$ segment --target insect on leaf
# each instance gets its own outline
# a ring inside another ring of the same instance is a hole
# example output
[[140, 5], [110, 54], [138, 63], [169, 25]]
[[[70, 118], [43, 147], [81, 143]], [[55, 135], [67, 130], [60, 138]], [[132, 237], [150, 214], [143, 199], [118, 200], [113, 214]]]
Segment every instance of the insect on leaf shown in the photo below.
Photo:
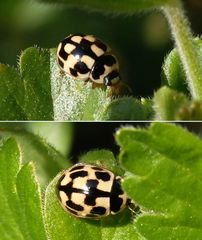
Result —
[[[45, 218], [47, 229], [48, 235], [50, 239], [64, 239], [67, 235], [69, 240], [77, 240], [81, 239], [86, 240], [96, 239], [101, 240], [112, 240], [110, 239], [126, 240], [130, 239], [135, 240], [139, 240], [137, 233], [134, 227], [130, 212], [126, 209], [120, 213], [114, 216], [105, 217], [101, 220], [95, 220], [83, 219], [73, 216], [68, 212], [63, 209], [59, 202], [57, 194], [56, 187], [61, 176], [60, 172], [53, 180], [49, 185], [46, 190], [45, 197]], [[105, 159], [108, 157], [112, 158], [113, 155], [106, 151], [96, 151], [88, 153], [81, 159], [85, 161], [90, 155], [90, 162], [95, 163], [98, 158]]]

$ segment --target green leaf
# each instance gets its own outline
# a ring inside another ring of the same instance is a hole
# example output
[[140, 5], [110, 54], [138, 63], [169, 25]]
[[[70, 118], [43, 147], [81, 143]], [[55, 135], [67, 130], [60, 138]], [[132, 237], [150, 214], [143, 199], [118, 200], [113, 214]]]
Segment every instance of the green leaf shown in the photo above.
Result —
[[50, 122], [28, 122], [30, 123], [26, 124], [26, 129], [34, 134], [39, 136], [45, 139], [47, 143], [48, 143], [52, 146], [64, 156], [68, 156], [69, 151], [70, 152], [72, 144], [73, 130], [73, 124], [69, 122], [56, 122], [58, 123]]
[[123, 97], [125, 98], [116, 99], [111, 102], [107, 107], [105, 111], [102, 116], [102, 119], [105, 120], [146, 120], [148, 116], [147, 112], [146, 114], [146, 109], [141, 103], [141, 102], [131, 97]]
[[4, 123], [0, 123], [0, 136], [5, 139], [13, 137], [17, 140], [20, 147], [22, 151], [22, 162], [25, 163], [32, 161], [36, 163], [36, 169], [37, 175], [41, 185], [44, 187], [57, 173], [57, 172], [66, 167], [70, 164], [65, 158], [66, 157], [62, 155], [56, 150], [50, 144], [46, 142], [46, 140], [25, 130], [21, 124], [16, 126]]
[[50, 81], [50, 77], [49, 50], [42, 50], [33, 47], [29, 48], [22, 53], [20, 59], [20, 65], [18, 70], [8, 67], [4, 65], [0, 65], [0, 83], [1, 110], [0, 119], [3, 120], [53, 120], [51, 89]]
[[[180, 57], [175, 47], [168, 55], [165, 60], [163, 67], [162, 75], [162, 79], [163, 83], [167, 85], [175, 90], [184, 92], [186, 94], [190, 95], [187, 84], [186, 79], [186, 75], [184, 71], [182, 63], [180, 59]], [[197, 49], [198, 47], [197, 51], [201, 54], [200, 55], [202, 59], [202, 41], [200, 38], [196, 38], [195, 41]]]
[[186, 94], [189, 94], [188, 88], [186, 82], [186, 77], [182, 67], [182, 63], [181, 63], [179, 55], [176, 49], [173, 49], [168, 55], [166, 58], [163, 66], [162, 79], [163, 84], [164, 84], [175, 90], [180, 91]]
[[202, 238], [202, 209], [201, 205], [202, 195], [201, 182], [202, 178], [201, 174], [202, 170], [202, 141], [198, 138], [184, 129], [173, 124], [154, 123], [148, 130], [129, 128], [122, 128], [116, 133], [116, 138], [121, 148], [120, 160], [124, 168], [131, 174], [123, 181], [123, 186], [128, 195], [141, 207], [143, 214], [137, 216], [136, 223], [137, 232], [145, 239], [162, 239], [169, 240], [173, 239], [184, 240], [185, 238], [190, 240]]
[[178, 113], [181, 109], [183, 107], [187, 105], [188, 104], [188, 100], [184, 94], [171, 89], [165, 86], [165, 87], [160, 88], [154, 95], [153, 101], [154, 103], [153, 107], [155, 112], [155, 119], [160, 120], [176, 120], [177, 118]]
[[31, 47], [25, 50], [22, 54], [20, 58], [20, 72], [23, 79], [25, 89], [25, 93], [24, 108], [26, 112], [28, 120], [52, 120], [53, 118], [51, 90], [50, 77], [50, 62], [49, 64], [50, 55], [49, 50]]
[[23, 239], [31, 240], [36, 239], [47, 239], [46, 236], [43, 222], [42, 213], [41, 199], [39, 186], [35, 177], [34, 168], [33, 164], [31, 163], [21, 166], [19, 149], [15, 140], [10, 139], [1, 146], [0, 151], [0, 160], [1, 164], [0, 173], [0, 192], [1, 196], [0, 201], [1, 221], [0, 228], [0, 233], [1, 239], [14, 239], [18, 240]]
[[26, 115], [20, 104], [21, 101], [22, 103], [23, 92], [20, 93], [18, 90], [22, 88], [22, 84], [18, 75], [17, 71], [14, 69], [2, 64], [0, 64], [0, 100], [1, 98], [0, 105], [0, 110], [1, 108], [0, 115], [0, 119], [3, 120], [9, 120], [26, 119]]
[[122, 176], [124, 173], [123, 169], [121, 169], [117, 160], [118, 159], [115, 159], [114, 155], [111, 151], [107, 150], [92, 150], [83, 155], [79, 158], [79, 162], [89, 163], [94, 164], [105, 167], [113, 172], [117, 175], [118, 175]]
[[155, 111], [155, 119], [158, 120], [198, 120], [202, 119], [202, 104], [200, 101], [192, 100], [190, 102], [182, 92], [178, 92], [167, 87], [163, 87], [154, 94], [153, 103], [154, 101], [153, 108]]
[[86, 84], [82, 81], [76, 81], [66, 75], [62, 74], [58, 66], [56, 58], [56, 49], [50, 51], [48, 50], [42, 50], [35, 48], [27, 48], [22, 54], [20, 58], [20, 73], [19, 75], [15, 69], [1, 65], [0, 72], [0, 92], [2, 93], [1, 110], [0, 116], [2, 120], [17, 120], [21, 119], [34, 120], [83, 120], [99, 120], [106, 107], [111, 102], [110, 92], [110, 88], [106, 89], [97, 88], [93, 89], [91, 81]]
[[[99, 240], [100, 239], [128, 240], [129, 239], [134, 240], [139, 239], [131, 218], [130, 213], [127, 209], [120, 213], [114, 216], [107, 217], [100, 221], [80, 219], [75, 217], [71, 215], [62, 208], [57, 197], [56, 190], [56, 186], [61, 174], [60, 172], [53, 180], [49, 185], [46, 190], [45, 197], [45, 216], [46, 228], [48, 235], [49, 239], [64, 239], [67, 235], [69, 240], [73, 239], [75, 240], [84, 239], [88, 240], [95, 239]], [[96, 151], [90, 152], [85, 155], [81, 157], [82, 161], [90, 163], [98, 163], [98, 158], [104, 166], [108, 158], [112, 165], [112, 162], [114, 158], [112, 153], [102, 150], [104, 151]]]
[[56, 54], [56, 49], [52, 49], [50, 57], [51, 66], [51, 81], [53, 102], [54, 114], [54, 119], [59, 121], [64, 120], [62, 121], [71, 120], [99, 120], [102, 113], [110, 102], [112, 97], [109, 97], [110, 92], [110, 88], [106, 89], [97, 88], [93, 90], [92, 82], [85, 83], [81, 80], [76, 81], [68, 76], [63, 74], [60, 70], [57, 63]]
[[119, 0], [113, 1], [115, 0], [102, 0], [104, 1], [96, 0], [48, 0], [39, 0], [37, 1], [44, 2], [56, 3], [60, 3], [64, 4], [64, 3], [82, 8], [85, 7], [101, 10], [105, 10], [107, 11], [132, 13], [137, 11], [138, 10], [142, 10], [150, 8], [154, 8], [166, 5], [168, 3], [172, 1], [170, 0], [135, 0], [137, 1], [129, 0], [123, 1]]
[[202, 65], [201, 63], [202, 57], [198, 47], [197, 43], [194, 39], [190, 25], [184, 11], [182, 2], [179, 0], [175, 1], [171, 1], [169, 5], [161, 8], [166, 17], [170, 26], [171, 32], [173, 37], [181, 60], [183, 65], [183, 68], [186, 74], [186, 79], [187, 85], [189, 89], [190, 94], [194, 100], [202, 100]]
[[[21, 54], [19, 66], [19, 72], [12, 68], [0, 65], [0, 96], [2, 100], [0, 104], [1, 109], [0, 118], [2, 120], [51, 120], [53, 119], [58, 121], [77, 120], [123, 120], [146, 119], [146, 115], [147, 113], [143, 105], [136, 100], [131, 98], [120, 98], [112, 101], [117, 90], [110, 87], [100, 86], [95, 88], [91, 80], [87, 83], [81, 80], [76, 80], [61, 72], [56, 59], [56, 49], [48, 50], [42, 50], [35, 48], [28, 48]], [[121, 93], [116, 93], [116, 95], [121, 95]]]
[[118, 120], [145, 119], [146, 115], [144, 107], [136, 100], [132, 98], [120, 98], [113, 100], [112, 92], [110, 87], [106, 88], [97, 88], [99, 87], [93, 89], [92, 82], [85, 83], [81, 81], [73, 79], [68, 76], [63, 74], [58, 67], [56, 56], [56, 49], [51, 49], [51, 78], [52, 92], [54, 112], [54, 119], [59, 121], [76, 120]]

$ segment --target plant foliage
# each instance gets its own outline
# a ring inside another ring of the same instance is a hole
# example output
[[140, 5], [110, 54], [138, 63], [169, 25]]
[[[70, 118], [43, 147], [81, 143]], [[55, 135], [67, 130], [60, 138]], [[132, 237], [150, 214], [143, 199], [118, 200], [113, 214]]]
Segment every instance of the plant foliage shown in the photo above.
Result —
[[[81, 156], [79, 160], [81, 162], [97, 164], [106, 167], [118, 175], [124, 176], [123, 187], [127, 194], [133, 201], [135, 205], [140, 207], [140, 211], [135, 214], [126, 209], [114, 216], [110, 216], [97, 221], [76, 218], [62, 208], [57, 197], [56, 187], [58, 179], [61, 175], [61, 169], [45, 189], [37, 179], [35, 169], [39, 163], [32, 163], [32, 156], [27, 157], [27, 162], [22, 165], [22, 151], [15, 137], [3, 141], [0, 150], [0, 191], [1, 195], [0, 206], [1, 213], [0, 222], [0, 234], [2, 239], [43, 239], [60, 240], [68, 236], [68, 239], [115, 239], [154, 240], [167, 239], [190, 240], [202, 238], [202, 210], [201, 206], [202, 194], [201, 185], [202, 157], [202, 140], [180, 127], [173, 124], [154, 123], [147, 129], [128, 127], [121, 127], [116, 134], [116, 140], [120, 147], [119, 161], [116, 160], [111, 152], [106, 150], [93, 150]], [[55, 158], [59, 157], [58, 153], [50, 152], [50, 156], [55, 154]], [[45, 192], [41, 195], [41, 186]], [[67, 166], [71, 163], [67, 161]], [[47, 173], [51, 170], [47, 168]], [[42, 172], [41, 177], [45, 177]]]

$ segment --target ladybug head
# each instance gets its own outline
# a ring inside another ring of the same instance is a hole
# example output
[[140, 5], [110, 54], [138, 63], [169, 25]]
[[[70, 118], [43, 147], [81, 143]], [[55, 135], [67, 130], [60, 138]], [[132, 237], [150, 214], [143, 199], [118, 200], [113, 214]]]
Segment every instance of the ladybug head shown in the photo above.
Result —
[[113, 70], [104, 77], [104, 84], [105, 86], [109, 86], [114, 85], [120, 81], [120, 75], [118, 71], [117, 70]]

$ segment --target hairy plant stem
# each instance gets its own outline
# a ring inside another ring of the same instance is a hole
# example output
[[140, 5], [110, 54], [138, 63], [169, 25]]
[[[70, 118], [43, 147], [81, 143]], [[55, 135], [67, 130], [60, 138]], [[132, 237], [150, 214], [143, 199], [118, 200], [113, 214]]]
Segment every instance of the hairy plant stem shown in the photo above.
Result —
[[189, 23], [184, 12], [182, 3], [178, 0], [175, 0], [170, 4], [162, 8], [163, 11], [168, 20], [174, 40], [175, 40], [176, 46], [185, 71], [186, 72], [187, 82], [192, 98], [195, 99], [202, 100], [202, 62], [198, 53], [196, 44], [195, 44], [189, 24]]

